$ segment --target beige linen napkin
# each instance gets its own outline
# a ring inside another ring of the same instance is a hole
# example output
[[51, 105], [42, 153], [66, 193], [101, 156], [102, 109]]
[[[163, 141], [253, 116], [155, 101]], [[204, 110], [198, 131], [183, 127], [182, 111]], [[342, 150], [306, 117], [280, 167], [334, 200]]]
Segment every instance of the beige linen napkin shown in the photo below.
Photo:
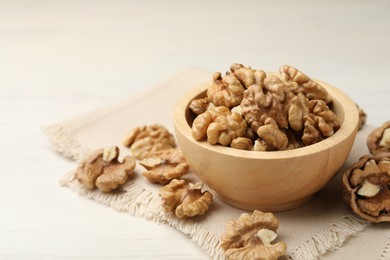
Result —
[[[368, 153], [366, 146], [366, 138], [372, 127], [366, 126], [359, 132], [351, 153], [345, 165], [339, 173], [311, 202], [299, 208], [275, 214], [280, 220], [279, 239], [287, 242], [288, 248], [286, 259], [316, 259], [320, 258], [333, 259], [390, 259], [389, 224], [371, 225], [367, 222], [353, 215], [342, 199], [341, 188], [341, 173], [361, 156]], [[104, 108], [92, 113], [44, 128], [46, 134], [56, 150], [60, 152], [65, 156], [76, 160], [80, 160], [91, 151], [97, 148], [114, 145], [120, 145], [123, 151], [130, 152], [120, 144], [125, 134], [134, 127], [142, 125], [158, 123], [164, 125], [173, 132], [173, 110], [176, 103], [181, 96], [191, 89], [209, 80], [212, 73], [197, 69], [190, 68], [182, 71], [172, 78], [136, 96], [131, 97], [111, 106]], [[189, 220], [180, 220], [171, 214], [164, 214], [161, 205], [161, 201], [157, 194], [158, 189], [162, 186], [151, 184], [141, 175], [143, 168], [137, 165], [135, 178], [126, 184], [121, 192], [110, 194], [103, 193], [98, 190], [88, 191], [80, 185], [74, 177], [74, 172], [70, 172], [61, 180], [61, 184], [70, 188], [81, 195], [118, 210], [128, 212], [133, 215], [168, 224], [188, 235], [214, 259], [221, 259], [224, 253], [218, 248], [219, 238], [223, 231], [228, 220], [238, 218], [244, 211], [226, 205], [215, 196], [215, 201], [208, 213], [204, 216]], [[187, 178], [196, 181], [196, 176], [191, 172]]]

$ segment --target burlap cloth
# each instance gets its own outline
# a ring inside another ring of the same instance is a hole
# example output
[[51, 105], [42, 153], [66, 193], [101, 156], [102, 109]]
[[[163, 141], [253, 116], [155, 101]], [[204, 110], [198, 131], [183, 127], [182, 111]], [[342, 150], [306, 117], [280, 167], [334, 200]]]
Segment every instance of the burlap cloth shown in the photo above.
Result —
[[[390, 224], [373, 225], [359, 218], [354, 216], [342, 198], [341, 191], [341, 173], [361, 156], [368, 153], [366, 142], [367, 135], [374, 128], [366, 125], [358, 134], [352, 151], [346, 163], [339, 173], [311, 202], [299, 208], [275, 214], [280, 220], [279, 239], [285, 241], [288, 246], [286, 259], [390, 259]], [[196, 69], [190, 68], [182, 71], [172, 78], [136, 96], [130, 97], [118, 103], [89, 114], [50, 126], [43, 128], [55, 149], [67, 157], [78, 160], [84, 157], [89, 151], [102, 147], [112, 145], [121, 145], [121, 141], [125, 134], [134, 127], [147, 124], [159, 123], [165, 126], [173, 132], [173, 110], [176, 103], [181, 96], [194, 87], [209, 80], [212, 73]], [[185, 233], [202, 248], [212, 259], [222, 259], [222, 253], [218, 246], [219, 238], [223, 231], [228, 220], [239, 217], [244, 211], [226, 205], [215, 196], [215, 201], [210, 210], [205, 216], [196, 218], [192, 220], [179, 220], [172, 215], [163, 213], [157, 191], [161, 186], [148, 183], [141, 175], [143, 168], [137, 165], [136, 176], [124, 187], [122, 192], [111, 194], [105, 194], [97, 190], [89, 191], [84, 188], [75, 180], [73, 172], [67, 173], [61, 181], [62, 185], [68, 187], [81, 195], [118, 210], [127, 212], [134, 216], [141, 216], [154, 221], [165, 223]], [[187, 178], [196, 179], [195, 174], [191, 173]]]

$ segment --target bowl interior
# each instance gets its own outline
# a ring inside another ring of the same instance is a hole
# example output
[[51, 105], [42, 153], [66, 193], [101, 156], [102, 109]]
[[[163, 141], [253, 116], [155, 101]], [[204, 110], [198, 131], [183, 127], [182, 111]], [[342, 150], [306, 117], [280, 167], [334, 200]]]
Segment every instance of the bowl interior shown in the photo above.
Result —
[[196, 116], [189, 108], [189, 104], [193, 99], [205, 97], [208, 84], [205, 84], [194, 89], [179, 101], [177, 108], [176, 106], [175, 116], [179, 116], [178, 120], [184, 122], [179, 129], [185, 135], [191, 137], [192, 141], [206, 148], [230, 155], [236, 153], [240, 156], [243, 156], [251, 158], [267, 158], [271, 157], [286, 158], [293, 156], [295, 157], [323, 151], [337, 144], [341, 141], [355, 132], [356, 132], [358, 124], [358, 112], [356, 104], [342, 91], [322, 81], [316, 80], [318, 82], [327, 89], [333, 100], [328, 106], [338, 115], [341, 125], [340, 129], [333, 135], [315, 144], [290, 150], [280, 151], [275, 151], [259, 152], [240, 150], [230, 148], [219, 145], [211, 145], [206, 141], [197, 141], [192, 138], [191, 127]]

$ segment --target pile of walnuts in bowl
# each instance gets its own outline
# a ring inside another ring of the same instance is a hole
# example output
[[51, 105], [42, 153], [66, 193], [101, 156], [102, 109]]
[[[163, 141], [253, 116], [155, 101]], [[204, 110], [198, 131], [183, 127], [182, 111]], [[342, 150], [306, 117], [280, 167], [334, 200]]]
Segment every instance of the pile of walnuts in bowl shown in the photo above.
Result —
[[256, 70], [237, 63], [231, 65], [230, 69], [225, 76], [218, 72], [214, 73], [212, 81], [206, 92], [206, 96], [192, 100], [189, 107], [192, 112], [197, 115], [192, 125], [192, 135], [197, 141], [206, 140], [211, 144], [218, 144], [238, 149], [261, 151], [277, 151], [297, 148], [313, 144], [333, 135], [340, 127], [340, 121], [338, 117], [329, 106], [332, 101], [331, 97], [325, 88], [295, 68], [284, 64], [280, 69], [280, 74], [272, 73], [267, 73], [262, 70]]

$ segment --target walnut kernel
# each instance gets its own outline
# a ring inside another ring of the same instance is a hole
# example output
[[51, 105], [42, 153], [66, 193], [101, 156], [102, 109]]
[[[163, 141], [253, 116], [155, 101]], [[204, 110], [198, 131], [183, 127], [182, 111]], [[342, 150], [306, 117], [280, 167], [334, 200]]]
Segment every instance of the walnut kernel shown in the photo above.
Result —
[[260, 85], [263, 81], [267, 74], [263, 71], [254, 70], [249, 67], [246, 67], [241, 64], [240, 64], [235, 63], [231, 65], [230, 69], [236, 77], [246, 89], [250, 87], [251, 85], [255, 84]]
[[265, 124], [262, 126], [258, 128], [257, 133], [259, 137], [263, 142], [261, 143], [265, 145], [266, 151], [275, 150], [283, 150], [287, 148], [288, 142], [288, 138], [285, 133], [282, 132], [278, 127], [276, 123], [273, 119], [269, 118], [265, 120]]
[[173, 135], [164, 127], [155, 123], [154, 125], [144, 126], [135, 128], [123, 139], [123, 143], [126, 147], [130, 147], [131, 152], [136, 159], [141, 160], [149, 155], [154, 152], [177, 147], [176, 146], [175, 141]]
[[390, 222], [390, 154], [384, 154], [384, 156], [371, 156], [369, 155], [361, 157], [359, 161], [353, 164], [343, 175], [343, 182], [345, 199], [349, 204], [354, 213], [366, 220], [373, 222]]
[[275, 216], [271, 213], [265, 213], [256, 210], [251, 214], [244, 213], [236, 220], [229, 221], [225, 230], [221, 237], [220, 246], [225, 252], [225, 258], [230, 259], [277, 259], [285, 254], [287, 249], [285, 242], [278, 242], [272, 245], [271, 243], [276, 237], [276, 233], [279, 223]]
[[245, 136], [246, 130], [246, 122], [239, 114], [235, 113], [231, 113], [228, 107], [224, 106], [214, 107], [216, 106], [210, 106], [207, 111], [202, 114], [197, 116], [194, 121], [192, 127], [192, 133], [193, 137], [197, 140], [201, 140], [207, 137], [207, 141], [211, 144], [215, 144], [219, 143], [225, 146], [229, 146], [234, 138]]
[[358, 189], [357, 194], [361, 196], [368, 197], [373, 197], [378, 194], [378, 193], [380, 190], [380, 185], [377, 185], [370, 182], [369, 180], [365, 179], [363, 182], [362, 187]]
[[176, 148], [169, 149], [160, 151], [150, 154], [149, 157], [143, 159], [139, 163], [147, 169], [147, 171], [143, 173], [143, 176], [147, 178], [150, 182], [155, 183], [165, 184], [169, 183], [173, 179], [177, 179], [189, 172], [189, 166], [186, 161], [180, 150]]
[[357, 105], [357, 106], [359, 113], [359, 119], [358, 130], [361, 130], [362, 128], [365, 124], [366, 123], [367, 115], [364, 110]]
[[236, 138], [232, 141], [231, 146], [233, 148], [243, 150], [252, 150], [253, 148], [252, 140], [248, 138], [244, 137], [239, 137], [237, 138]]
[[207, 97], [203, 97], [205, 98], [201, 98], [195, 99], [190, 102], [189, 109], [194, 113], [197, 115], [204, 113], [207, 109], [210, 104], [210, 102]]
[[134, 158], [130, 156], [125, 157], [122, 162], [118, 162], [119, 150], [118, 146], [111, 147], [97, 150], [93, 153], [83, 162], [80, 165], [76, 170], [75, 175], [77, 180], [88, 189], [92, 190], [97, 188], [104, 192], [110, 192], [125, 184], [129, 177], [133, 172], [136, 163]]
[[367, 140], [367, 144], [369, 149], [372, 154], [377, 155], [378, 155], [382, 153], [390, 153], [390, 121], [384, 123], [381, 127], [377, 128], [370, 133]]
[[103, 161], [110, 163], [113, 159], [118, 158], [119, 152], [119, 148], [116, 146], [110, 146], [112, 147], [108, 147], [104, 148], [103, 153]]
[[203, 192], [201, 190], [204, 184], [200, 183], [195, 184], [189, 183], [183, 180], [174, 179], [168, 184], [159, 190], [159, 195], [162, 199], [165, 212], [174, 212], [178, 218], [182, 218], [193, 217], [199, 215], [203, 215], [209, 208], [213, 200], [213, 197], [211, 193], [207, 191]]
[[384, 130], [382, 137], [379, 143], [379, 146], [382, 147], [389, 148], [390, 150], [390, 128], [388, 128]]
[[214, 73], [212, 82], [207, 91], [207, 96], [210, 101], [216, 106], [220, 106], [233, 107], [239, 105], [241, 101], [243, 96], [244, 88], [238, 79], [234, 75], [233, 73], [229, 72], [222, 78], [221, 73], [218, 72]]
[[331, 103], [331, 98], [325, 88], [324, 88], [318, 83], [309, 78], [309, 77], [297, 69], [291, 66], [287, 65], [280, 66], [280, 72], [285, 80], [288, 81], [296, 82], [299, 86], [301, 90], [306, 96], [309, 99], [322, 100], [327, 103]]

